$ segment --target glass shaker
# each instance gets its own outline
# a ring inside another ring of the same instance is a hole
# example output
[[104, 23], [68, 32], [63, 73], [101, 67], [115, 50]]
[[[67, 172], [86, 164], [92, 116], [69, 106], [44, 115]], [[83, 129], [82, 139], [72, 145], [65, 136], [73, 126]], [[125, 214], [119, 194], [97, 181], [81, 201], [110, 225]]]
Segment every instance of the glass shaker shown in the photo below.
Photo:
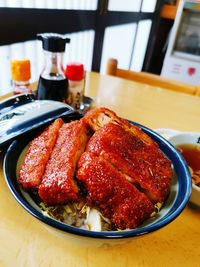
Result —
[[72, 106], [74, 109], [79, 110], [81, 107], [83, 101], [84, 89], [85, 82], [84, 77], [84, 67], [82, 63], [74, 62], [67, 64], [65, 72], [66, 76], [68, 79], [69, 85], [68, 104]]
[[20, 60], [13, 60], [15, 59], [11, 60], [11, 73], [12, 77], [13, 93], [16, 94], [20, 94], [25, 93], [23, 94], [32, 93], [32, 90], [30, 85], [31, 71], [31, 67], [30, 60], [26, 59]]
[[37, 92], [37, 98], [41, 100], [47, 99], [50, 100], [54, 100], [63, 102], [67, 102], [68, 92], [68, 80], [65, 75], [64, 71], [63, 62], [63, 55], [65, 51], [65, 45], [70, 42], [70, 39], [63, 35], [55, 33], [42, 33], [37, 35], [38, 39], [42, 41], [43, 48], [44, 52], [44, 67], [41, 73], [39, 80]]

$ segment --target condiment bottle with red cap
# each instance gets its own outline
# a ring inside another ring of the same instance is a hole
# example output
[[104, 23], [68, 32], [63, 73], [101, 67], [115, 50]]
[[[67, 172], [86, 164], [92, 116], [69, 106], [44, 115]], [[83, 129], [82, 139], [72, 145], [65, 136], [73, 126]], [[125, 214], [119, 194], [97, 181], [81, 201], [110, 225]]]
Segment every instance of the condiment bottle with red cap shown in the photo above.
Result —
[[67, 79], [68, 77], [69, 88], [68, 99], [67, 103], [77, 110], [80, 109], [81, 105], [83, 101], [84, 89], [84, 68], [83, 64], [79, 63], [73, 63], [75, 62], [67, 64], [65, 72]]

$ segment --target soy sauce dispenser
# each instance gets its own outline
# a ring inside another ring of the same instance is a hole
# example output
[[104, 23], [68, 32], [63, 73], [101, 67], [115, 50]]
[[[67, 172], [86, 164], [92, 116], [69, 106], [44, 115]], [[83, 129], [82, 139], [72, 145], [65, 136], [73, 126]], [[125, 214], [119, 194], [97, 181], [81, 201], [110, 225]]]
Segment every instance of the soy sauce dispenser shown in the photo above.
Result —
[[55, 33], [42, 33], [37, 35], [37, 38], [42, 41], [42, 43], [44, 54], [44, 67], [40, 75], [37, 92], [37, 98], [41, 100], [47, 99], [50, 100], [54, 100], [63, 102], [67, 102], [68, 92], [68, 81], [66, 77], [64, 72], [63, 61], [63, 55], [65, 51], [65, 45], [70, 42], [70, 39], [63, 35]]

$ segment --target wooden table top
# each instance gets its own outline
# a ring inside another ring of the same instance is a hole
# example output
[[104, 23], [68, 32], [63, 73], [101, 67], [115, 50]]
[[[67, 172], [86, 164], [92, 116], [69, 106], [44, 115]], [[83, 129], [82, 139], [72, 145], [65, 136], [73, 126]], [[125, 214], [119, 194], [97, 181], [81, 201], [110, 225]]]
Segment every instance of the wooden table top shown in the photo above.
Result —
[[[183, 267], [200, 266], [200, 211], [192, 208], [188, 205], [180, 215], [175, 220], [165, 227], [155, 232], [136, 239], [132, 242], [127, 244], [110, 248], [97, 248], [77, 246], [66, 240], [62, 239], [48, 231], [43, 224], [32, 217], [15, 201], [8, 188], [4, 179], [2, 167], [3, 153], [0, 153], [0, 237], [1, 244], [0, 251], [0, 267], [25, 267], [29, 266], [40, 267], [54, 266], [64, 267], [68, 266], [75, 267], [111, 266], [135, 267], [150, 266], [170, 266]], [[118, 115], [144, 125], [152, 129], [161, 128], [170, 128], [178, 130], [200, 132], [200, 97], [185, 94], [171, 91], [109, 76], [100, 75], [96, 73], [87, 73], [85, 95], [93, 97], [97, 106], [104, 106], [113, 109]]]

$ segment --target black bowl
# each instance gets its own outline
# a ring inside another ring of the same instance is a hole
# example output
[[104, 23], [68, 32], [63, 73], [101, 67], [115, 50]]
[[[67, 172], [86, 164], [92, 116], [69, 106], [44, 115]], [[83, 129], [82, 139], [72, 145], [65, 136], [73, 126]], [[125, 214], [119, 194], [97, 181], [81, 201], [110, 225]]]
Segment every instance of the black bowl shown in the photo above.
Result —
[[38, 132], [38, 129], [35, 130], [12, 142], [8, 149], [4, 159], [4, 175], [8, 186], [12, 194], [19, 204], [29, 213], [34, 217], [53, 229], [58, 231], [68, 239], [70, 235], [77, 240], [84, 239], [88, 241], [92, 240], [100, 245], [104, 243], [111, 245], [115, 243], [114, 241], [123, 242], [132, 238], [150, 233], [159, 229], [165, 226], [174, 220], [179, 215], [186, 205], [189, 199], [191, 192], [191, 177], [185, 161], [176, 149], [165, 139], [155, 132], [141, 125], [134, 123], [138, 126], [155, 141], [156, 141], [163, 152], [171, 161], [173, 165], [173, 180], [170, 194], [163, 207], [156, 218], [148, 220], [139, 227], [135, 229], [124, 231], [112, 231], [96, 232], [77, 228], [60, 222], [43, 214], [41, 210], [27, 194], [22, 191], [17, 182], [17, 169], [19, 168], [20, 162], [23, 157], [23, 152], [25, 148]]

